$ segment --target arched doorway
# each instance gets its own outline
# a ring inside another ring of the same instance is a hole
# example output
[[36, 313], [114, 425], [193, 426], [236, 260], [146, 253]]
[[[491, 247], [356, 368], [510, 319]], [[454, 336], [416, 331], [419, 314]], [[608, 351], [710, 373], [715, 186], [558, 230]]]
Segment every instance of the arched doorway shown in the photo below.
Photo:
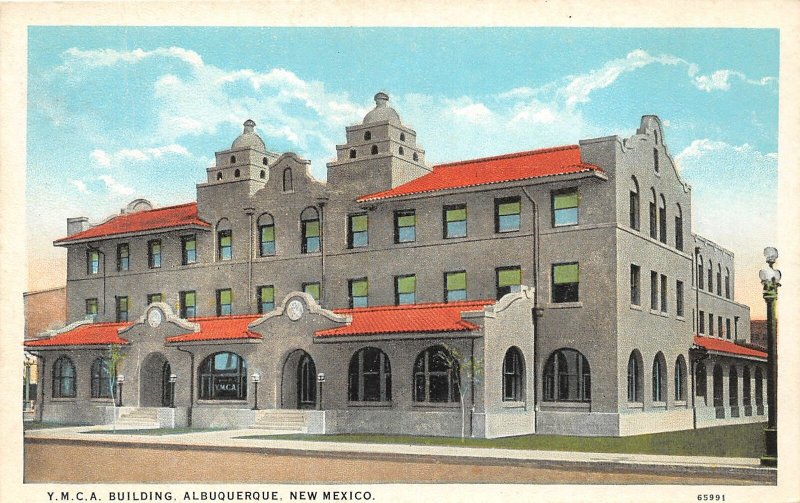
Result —
[[316, 407], [317, 401], [316, 387], [317, 373], [313, 358], [303, 350], [297, 350], [289, 354], [284, 364], [282, 375], [281, 407], [289, 409], [312, 409]]
[[170, 364], [162, 353], [151, 353], [144, 360], [141, 366], [140, 375], [140, 403], [142, 407], [168, 407], [172, 400], [172, 391], [169, 382], [169, 377], [172, 373]]

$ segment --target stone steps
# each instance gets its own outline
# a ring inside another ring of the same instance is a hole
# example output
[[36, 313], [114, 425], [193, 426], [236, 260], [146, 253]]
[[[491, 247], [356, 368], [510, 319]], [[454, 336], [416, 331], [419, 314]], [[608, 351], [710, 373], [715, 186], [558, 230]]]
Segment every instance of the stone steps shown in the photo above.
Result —
[[122, 414], [117, 418], [116, 425], [116, 429], [155, 429], [160, 427], [158, 416], [158, 409], [154, 408], [138, 408]]
[[292, 410], [265, 410], [263, 411], [258, 411], [256, 415], [256, 422], [249, 428], [266, 430], [279, 431], [306, 432], [306, 420], [305, 415], [302, 411]]

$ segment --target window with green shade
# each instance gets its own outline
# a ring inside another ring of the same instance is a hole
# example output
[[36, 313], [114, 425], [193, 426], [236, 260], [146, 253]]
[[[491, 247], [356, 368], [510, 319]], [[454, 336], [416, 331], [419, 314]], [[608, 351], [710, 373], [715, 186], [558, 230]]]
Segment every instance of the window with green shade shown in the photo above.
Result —
[[150, 268], [161, 268], [161, 240], [153, 240], [148, 242], [148, 263]]
[[414, 242], [416, 239], [416, 223], [415, 210], [403, 210], [395, 212], [395, 243]]
[[368, 307], [368, 282], [367, 278], [360, 278], [358, 279], [353, 279], [349, 280], [349, 304], [351, 308], [358, 307]]
[[578, 302], [579, 298], [579, 267], [578, 263], [568, 263], [564, 264], [556, 264], [552, 266], [552, 301], [555, 303], [574, 302]]
[[313, 253], [320, 252], [321, 246], [320, 220], [316, 209], [312, 208], [306, 208], [301, 215], [302, 236], [301, 253]]
[[578, 216], [579, 196], [577, 191], [572, 190], [568, 192], [553, 193], [552, 197], [553, 217], [553, 226], [561, 226], [576, 225], [578, 222]]
[[222, 230], [218, 232], [218, 256], [219, 260], [226, 261], [232, 259], [232, 230]]
[[98, 299], [96, 298], [89, 298], [91, 299], [86, 299], [86, 314], [89, 315], [96, 315], [98, 312]]
[[127, 322], [128, 320], [129, 305], [127, 296], [117, 296], [116, 299], [116, 322]]
[[308, 294], [312, 296], [315, 301], [319, 301], [320, 297], [321, 291], [320, 283], [316, 282], [312, 283], [303, 283], [303, 291]]
[[163, 301], [163, 297], [161, 293], [156, 293], [152, 294], [148, 294], [147, 297], [147, 305], [149, 305], [155, 302], [161, 302]]
[[229, 289], [221, 289], [216, 291], [217, 303], [217, 316], [232, 315], [232, 291]]
[[259, 227], [260, 253], [261, 257], [275, 255], [275, 230], [274, 225], [263, 225]]
[[443, 238], [454, 238], [467, 236], [467, 211], [465, 203], [459, 205], [445, 206], [443, 209], [443, 219], [444, 223], [443, 230]]
[[193, 234], [189, 236], [184, 236], [181, 238], [182, 248], [182, 265], [186, 265], [196, 263], [197, 259], [196, 244], [196, 238]]
[[495, 232], [500, 233], [505, 232], [518, 231], [520, 228], [520, 221], [521, 205], [519, 197], [515, 198], [509, 198], [495, 199]]
[[454, 271], [452, 272], [446, 272], [444, 276], [445, 288], [445, 301], [447, 302], [464, 300], [467, 298], [466, 285], [466, 271]]
[[130, 261], [129, 252], [129, 245], [126, 243], [122, 243], [117, 246], [117, 271], [125, 271], [129, 270]]
[[496, 297], [499, 299], [508, 293], [519, 292], [522, 283], [521, 268], [518, 266], [512, 266], [508, 267], [501, 267], [496, 269]]
[[395, 305], [414, 304], [416, 301], [416, 275], [406, 275], [404, 276], [395, 276]]
[[98, 274], [99, 270], [99, 250], [87, 250], [87, 274], [93, 275]]
[[257, 295], [258, 299], [258, 313], [263, 314], [274, 310], [274, 286], [270, 285], [258, 287]]
[[196, 291], [183, 291], [179, 293], [180, 307], [180, 317], [185, 319], [188, 318], [193, 318], [197, 316], [196, 299]]
[[368, 244], [368, 214], [358, 214], [356, 215], [349, 215], [348, 220], [348, 248], [366, 247]]

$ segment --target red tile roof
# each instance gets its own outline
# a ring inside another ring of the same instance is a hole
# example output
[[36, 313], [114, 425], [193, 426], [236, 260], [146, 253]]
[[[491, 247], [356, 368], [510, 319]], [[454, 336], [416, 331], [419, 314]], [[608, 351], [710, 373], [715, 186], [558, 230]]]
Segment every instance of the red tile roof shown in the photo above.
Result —
[[79, 326], [67, 332], [58, 334], [51, 338], [30, 340], [25, 342], [26, 347], [70, 346], [124, 344], [128, 344], [129, 341], [120, 337], [118, 333], [119, 329], [129, 326], [129, 323], [94, 323]]
[[599, 166], [581, 162], [579, 145], [565, 146], [522, 152], [486, 158], [435, 165], [432, 172], [392, 189], [359, 197], [357, 201], [362, 202], [437, 191], [551, 176], [592, 171], [605, 173]]
[[479, 327], [461, 319], [461, 313], [469, 311], [479, 311], [488, 305], [495, 304], [495, 300], [482, 300], [478, 301], [464, 301], [445, 303], [417, 304], [413, 305], [372, 307], [334, 310], [337, 314], [347, 314], [352, 316], [352, 324], [325, 330], [317, 331], [314, 336], [323, 337], [401, 333], [428, 333], [470, 331]]
[[197, 206], [195, 202], [120, 215], [96, 226], [81, 232], [56, 240], [54, 244], [61, 244], [81, 240], [130, 233], [177, 227], [192, 226], [210, 227], [210, 224], [200, 219], [198, 215]]
[[259, 318], [261, 315], [232, 315], [234, 316], [206, 317], [191, 319], [188, 321], [200, 324], [200, 331], [166, 338], [167, 342], [185, 342], [219, 340], [246, 339], [262, 339], [261, 335], [248, 329], [248, 324]]
[[767, 359], [767, 354], [768, 353], [740, 345], [734, 343], [723, 339], [694, 335], [694, 343], [710, 351], [713, 351], [735, 355], [750, 356]]

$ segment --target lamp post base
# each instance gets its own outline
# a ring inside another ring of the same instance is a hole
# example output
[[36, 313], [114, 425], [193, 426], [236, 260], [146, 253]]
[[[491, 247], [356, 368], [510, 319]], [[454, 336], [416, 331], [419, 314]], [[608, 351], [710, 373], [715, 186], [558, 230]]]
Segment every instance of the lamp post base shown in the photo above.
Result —
[[777, 428], [765, 428], [764, 432], [765, 434], [765, 440], [766, 454], [761, 457], [761, 466], [777, 467]]

